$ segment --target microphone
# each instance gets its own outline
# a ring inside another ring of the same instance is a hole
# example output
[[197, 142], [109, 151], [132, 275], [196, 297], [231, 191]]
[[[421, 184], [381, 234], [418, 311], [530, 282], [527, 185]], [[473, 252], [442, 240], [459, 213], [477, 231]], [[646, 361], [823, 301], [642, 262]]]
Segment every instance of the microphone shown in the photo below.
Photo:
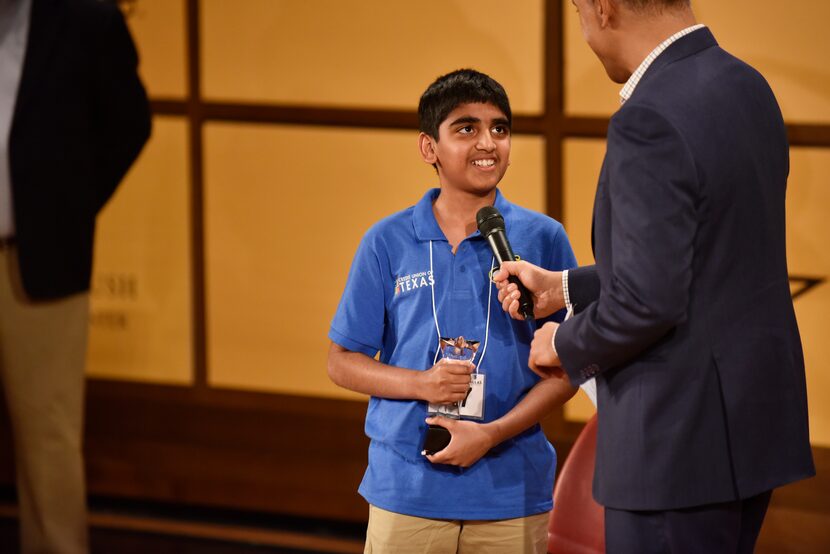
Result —
[[[498, 210], [491, 206], [485, 206], [478, 211], [476, 217], [477, 226], [482, 236], [487, 239], [496, 258], [501, 263], [507, 261], [515, 261], [515, 256], [506, 237], [504, 219]], [[519, 306], [519, 311], [527, 321], [534, 321], [532, 296], [516, 276], [512, 275], [507, 280], [511, 283], [516, 284], [520, 293]]]

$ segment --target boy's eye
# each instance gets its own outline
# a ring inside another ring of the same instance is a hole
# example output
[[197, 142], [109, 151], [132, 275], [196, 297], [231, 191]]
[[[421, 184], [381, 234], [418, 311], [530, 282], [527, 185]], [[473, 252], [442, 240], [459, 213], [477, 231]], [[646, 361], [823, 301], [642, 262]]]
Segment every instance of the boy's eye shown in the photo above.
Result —
[[492, 131], [494, 134], [503, 135], [509, 134], [509, 130], [506, 126], [500, 125], [493, 127]]
[[469, 125], [462, 127], [458, 131], [463, 134], [468, 134], [473, 132], [474, 131], [473, 126]]

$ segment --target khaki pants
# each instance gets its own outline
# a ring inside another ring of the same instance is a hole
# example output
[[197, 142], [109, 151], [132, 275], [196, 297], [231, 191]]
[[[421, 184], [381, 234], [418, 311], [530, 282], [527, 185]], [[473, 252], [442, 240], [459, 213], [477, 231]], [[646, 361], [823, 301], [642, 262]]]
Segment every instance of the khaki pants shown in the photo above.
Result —
[[82, 450], [84, 372], [88, 327], [89, 298], [86, 293], [49, 301], [30, 301], [21, 288], [15, 248], [0, 248], [0, 383], [4, 391], [13, 434], [19, 504], [21, 549], [23, 553], [78, 554], [88, 552], [85, 485]]
[[371, 506], [364, 554], [545, 554], [547, 550], [547, 532], [549, 512], [521, 518], [490, 521], [466, 521], [429, 519], [398, 514]]

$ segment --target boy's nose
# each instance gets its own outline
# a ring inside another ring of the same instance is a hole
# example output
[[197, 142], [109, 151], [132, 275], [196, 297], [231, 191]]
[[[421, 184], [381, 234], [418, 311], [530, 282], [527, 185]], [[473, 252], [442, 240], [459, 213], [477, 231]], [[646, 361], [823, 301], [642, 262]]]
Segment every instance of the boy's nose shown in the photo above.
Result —
[[486, 151], [493, 151], [495, 148], [495, 142], [489, 133], [482, 133], [479, 137], [477, 144], [477, 148]]

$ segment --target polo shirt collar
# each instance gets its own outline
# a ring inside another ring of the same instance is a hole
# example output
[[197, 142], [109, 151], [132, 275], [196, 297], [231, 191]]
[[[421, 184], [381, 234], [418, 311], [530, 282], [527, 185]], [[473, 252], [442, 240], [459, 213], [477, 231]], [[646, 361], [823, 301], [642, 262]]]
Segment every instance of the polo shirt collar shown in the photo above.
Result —
[[[435, 218], [432, 206], [434, 202], [440, 194], [440, 188], [435, 188], [427, 191], [421, 199], [414, 207], [412, 218], [415, 234], [418, 240], [424, 241], [435, 240], [446, 241], [446, 238], [439, 226]], [[499, 189], [496, 189], [496, 195], [494, 203], [495, 207], [506, 220], [512, 210], [512, 204], [504, 198]], [[477, 237], [481, 235], [477, 229], [471, 237]]]

